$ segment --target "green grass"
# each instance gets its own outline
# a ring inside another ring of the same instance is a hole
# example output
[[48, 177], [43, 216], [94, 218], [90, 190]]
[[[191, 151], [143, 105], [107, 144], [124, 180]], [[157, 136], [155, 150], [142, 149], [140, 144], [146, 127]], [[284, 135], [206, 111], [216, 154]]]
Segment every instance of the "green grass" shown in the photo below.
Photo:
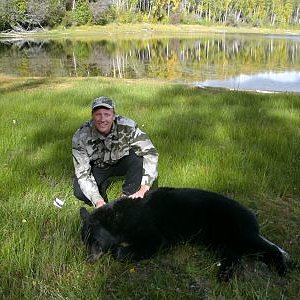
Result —
[[[168, 37], [182, 35], [199, 35], [199, 33], [205, 33], [209, 34], [214, 33], [245, 33], [266, 34], [270, 34], [274, 35], [279, 34], [284, 34], [288, 35], [293, 34], [299, 34], [300, 32], [299, 26], [292, 26], [288, 28], [264, 27], [260, 28], [249, 26], [241, 26], [239, 27], [219, 25], [188, 25], [180, 24], [174, 25], [142, 23], [134, 24], [119, 24], [114, 23], [103, 26], [98, 25], [88, 26], [88, 25], [65, 28], [60, 27], [56, 29], [47, 30], [39, 32], [17, 33], [18, 36], [44, 38], [67, 38], [88, 40], [90, 37], [94, 40], [98, 38], [101, 39], [106, 36], [110, 37], [113, 36], [120, 39], [124, 38], [128, 39], [128, 36], [133, 39], [150, 38], [157, 36], [161, 37], [166, 35]], [[0, 34], [0, 36], [10, 36], [6, 33]]]
[[[117, 102], [117, 112], [135, 119], [150, 136], [159, 151], [159, 185], [203, 188], [231, 196], [258, 213], [262, 233], [288, 251], [293, 259], [300, 261], [299, 238], [300, 216], [300, 167], [300, 96], [289, 94], [262, 95], [253, 93], [206, 90], [152, 81], [120, 81], [97, 78], [75, 79], [44, 79], [38, 78], [26, 79], [0, 78], [0, 104], [1, 108], [0, 131], [0, 198], [1, 202], [0, 221], [1, 242], [0, 253], [0, 293], [3, 299], [237, 299], [300, 299], [300, 274], [292, 270], [287, 278], [280, 278], [260, 263], [244, 260], [243, 268], [229, 284], [220, 284], [215, 279], [218, 261], [214, 255], [201, 247], [181, 245], [152, 259], [134, 263], [121, 263], [113, 260], [110, 255], [106, 255], [93, 265], [85, 264], [84, 248], [80, 240], [79, 204], [72, 194], [73, 167], [71, 157], [71, 138], [74, 132], [90, 115], [90, 103], [95, 96], [106, 95], [113, 97]], [[66, 199], [66, 206], [61, 210], [52, 205], [54, 197]], [[119, 194], [120, 181], [108, 192], [111, 200]]]

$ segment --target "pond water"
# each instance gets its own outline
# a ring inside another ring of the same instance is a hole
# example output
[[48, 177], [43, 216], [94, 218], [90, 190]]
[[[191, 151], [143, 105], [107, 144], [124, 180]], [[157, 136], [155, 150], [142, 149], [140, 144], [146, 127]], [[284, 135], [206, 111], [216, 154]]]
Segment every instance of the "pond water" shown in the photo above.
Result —
[[300, 92], [300, 72], [292, 71], [287, 71], [278, 73], [272, 72], [268, 72], [260, 73], [249, 75], [241, 74], [235, 77], [223, 80], [207, 80], [203, 82], [197, 83], [201, 87], [225, 87], [234, 90], [252, 90], [263, 92], [283, 92], [287, 91]]
[[89, 36], [86, 40], [65, 39], [55, 40], [42, 40], [0, 39], [0, 74], [16, 76], [44, 76], [48, 77], [65, 76], [75, 77], [80, 76], [102, 76], [133, 79], [152, 78], [203, 86], [227, 87], [238, 90], [287, 91], [300, 92], [300, 36], [292, 35], [228, 34], [221, 33], [219, 34], [199, 34], [197, 37], [193, 36], [162, 38], [143, 37], [139, 38], [107, 39], [94, 39]]

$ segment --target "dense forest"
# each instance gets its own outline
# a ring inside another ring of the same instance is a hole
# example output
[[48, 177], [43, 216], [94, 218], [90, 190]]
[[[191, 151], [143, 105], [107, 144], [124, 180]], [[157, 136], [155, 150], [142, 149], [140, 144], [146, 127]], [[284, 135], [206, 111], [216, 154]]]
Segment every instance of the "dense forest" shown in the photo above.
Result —
[[41, 30], [45, 28], [52, 28], [60, 26], [65, 27], [88, 24], [102, 25], [113, 22], [126, 23], [134, 23], [143, 22], [173, 24], [218, 24], [236, 26], [244, 25], [257, 26], [278, 26], [282, 27], [300, 24], [300, 0], [38, 0], [0, 0], [0, 31], [18, 31]]

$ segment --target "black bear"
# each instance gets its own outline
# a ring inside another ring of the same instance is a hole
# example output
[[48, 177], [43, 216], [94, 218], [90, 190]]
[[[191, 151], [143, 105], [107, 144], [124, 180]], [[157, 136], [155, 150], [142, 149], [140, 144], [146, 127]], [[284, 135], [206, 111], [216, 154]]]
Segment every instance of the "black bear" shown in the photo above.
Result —
[[243, 255], [254, 255], [273, 268], [282, 276], [287, 272], [286, 264], [288, 256], [282, 249], [259, 234], [259, 226], [255, 215], [249, 210], [236, 201], [216, 193], [197, 189], [185, 188], [164, 188], [149, 191], [142, 199], [120, 198], [95, 210], [90, 215], [85, 208], [80, 208], [80, 214], [83, 221], [81, 232], [81, 237], [87, 249], [87, 260], [91, 262], [97, 259], [104, 253], [109, 251], [116, 257], [120, 259], [141, 259], [148, 258], [162, 248], [184, 241], [204, 244], [219, 253], [221, 260], [218, 276], [220, 280], [229, 280]]

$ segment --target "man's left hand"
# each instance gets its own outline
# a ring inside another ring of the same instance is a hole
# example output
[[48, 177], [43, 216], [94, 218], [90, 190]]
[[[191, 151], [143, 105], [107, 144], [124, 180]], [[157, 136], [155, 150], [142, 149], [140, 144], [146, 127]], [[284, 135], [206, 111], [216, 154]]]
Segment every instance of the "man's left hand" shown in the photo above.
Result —
[[143, 198], [145, 193], [150, 189], [150, 186], [146, 185], [141, 185], [140, 189], [135, 193], [129, 196], [131, 198]]

